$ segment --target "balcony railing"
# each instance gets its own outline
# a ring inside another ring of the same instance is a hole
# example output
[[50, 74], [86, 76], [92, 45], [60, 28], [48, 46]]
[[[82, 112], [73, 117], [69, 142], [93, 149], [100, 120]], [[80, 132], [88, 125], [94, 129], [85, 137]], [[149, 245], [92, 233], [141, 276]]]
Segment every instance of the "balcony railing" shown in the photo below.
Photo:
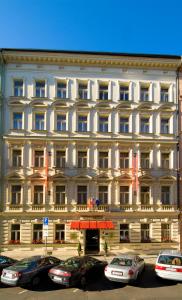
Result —
[[12, 212], [19, 211], [44, 211], [49, 210], [53, 211], [72, 212], [76, 211], [83, 212], [116, 212], [124, 212], [141, 211], [150, 212], [155, 211], [174, 212], [178, 210], [177, 205], [152, 204], [117, 204], [119, 205], [113, 204], [103, 204], [97, 205], [77, 204], [54, 204], [50, 203], [52, 204], [31, 204], [27, 206], [20, 204], [7, 204], [5, 208], [6, 211], [14, 211]]
[[9, 207], [9, 211], [22, 211], [23, 207], [23, 205], [21, 204], [10, 204], [8, 205]]
[[45, 204], [32, 204], [31, 208], [32, 206], [32, 210], [37, 211], [44, 211], [45, 209]]

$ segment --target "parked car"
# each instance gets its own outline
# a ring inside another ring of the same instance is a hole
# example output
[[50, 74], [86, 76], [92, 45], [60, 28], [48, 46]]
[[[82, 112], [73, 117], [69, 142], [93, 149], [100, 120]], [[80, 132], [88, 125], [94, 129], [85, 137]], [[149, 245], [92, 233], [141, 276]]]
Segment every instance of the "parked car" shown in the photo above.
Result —
[[12, 265], [18, 261], [16, 260], [6, 256], [0, 256], [0, 276], [1, 274], [3, 269]]
[[31, 256], [33, 257], [26, 258], [19, 261], [13, 265], [7, 268], [4, 268], [2, 272], [1, 278], [1, 282], [5, 284], [13, 286], [20, 285], [32, 284], [32, 286], [35, 286], [39, 284], [41, 279], [44, 275], [46, 278], [49, 270], [49, 269], [56, 265], [60, 264], [60, 259], [51, 256], [45, 257], [47, 256]]
[[174, 250], [166, 250], [160, 252], [156, 260], [155, 268], [155, 272], [158, 278], [159, 277], [165, 279], [180, 281], [182, 281], [182, 253], [178, 251]]
[[110, 264], [108, 264], [105, 268], [104, 272], [106, 277], [111, 281], [124, 283], [128, 283], [137, 280], [139, 276], [144, 269], [145, 266], [144, 259], [136, 255], [129, 255], [125, 254], [127, 255], [119, 255], [113, 258]]
[[107, 262], [99, 260], [89, 256], [81, 256], [83, 257], [75, 256], [77, 257], [72, 257], [62, 262], [57, 266], [49, 270], [49, 276], [53, 282], [63, 285], [68, 287], [77, 285], [78, 284], [84, 287], [89, 278], [93, 273], [93, 276], [94, 280], [96, 276], [103, 273], [104, 268], [107, 263]]

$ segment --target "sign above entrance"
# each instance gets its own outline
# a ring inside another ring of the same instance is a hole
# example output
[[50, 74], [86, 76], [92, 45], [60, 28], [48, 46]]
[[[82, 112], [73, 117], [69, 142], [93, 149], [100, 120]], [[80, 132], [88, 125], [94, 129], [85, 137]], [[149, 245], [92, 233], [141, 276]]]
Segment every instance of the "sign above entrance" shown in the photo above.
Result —
[[71, 229], [79, 229], [77, 230], [86, 229], [114, 229], [114, 225], [112, 221], [72, 221], [71, 224]]

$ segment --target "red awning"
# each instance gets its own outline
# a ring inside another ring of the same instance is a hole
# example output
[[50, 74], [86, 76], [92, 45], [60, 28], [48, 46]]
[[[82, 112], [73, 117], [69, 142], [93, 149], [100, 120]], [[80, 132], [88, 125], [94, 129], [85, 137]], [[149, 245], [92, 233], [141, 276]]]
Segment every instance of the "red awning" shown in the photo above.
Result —
[[112, 221], [73, 221], [72, 220], [70, 229], [75, 229], [79, 230], [84, 229], [114, 229], [114, 225]]
[[72, 220], [70, 229], [79, 229], [80, 227], [80, 221], [73, 221]]

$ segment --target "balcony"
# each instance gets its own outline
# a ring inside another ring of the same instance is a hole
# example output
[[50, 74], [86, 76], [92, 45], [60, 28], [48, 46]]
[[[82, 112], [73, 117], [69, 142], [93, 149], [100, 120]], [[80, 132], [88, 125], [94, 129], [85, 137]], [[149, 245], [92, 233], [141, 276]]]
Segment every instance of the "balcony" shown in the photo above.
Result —
[[155, 209], [155, 205], [149, 205], [151, 204], [144, 205], [142, 204], [138, 206], [138, 210], [143, 211], [154, 211]]
[[45, 211], [45, 204], [33, 204], [31, 205], [32, 211]]
[[70, 210], [70, 205], [64, 205], [58, 204], [54, 204], [54, 211], [65, 211], [66, 212]]
[[9, 204], [7, 205], [9, 209], [9, 211], [17, 212], [20, 211], [23, 211], [23, 205], [21, 204]]

